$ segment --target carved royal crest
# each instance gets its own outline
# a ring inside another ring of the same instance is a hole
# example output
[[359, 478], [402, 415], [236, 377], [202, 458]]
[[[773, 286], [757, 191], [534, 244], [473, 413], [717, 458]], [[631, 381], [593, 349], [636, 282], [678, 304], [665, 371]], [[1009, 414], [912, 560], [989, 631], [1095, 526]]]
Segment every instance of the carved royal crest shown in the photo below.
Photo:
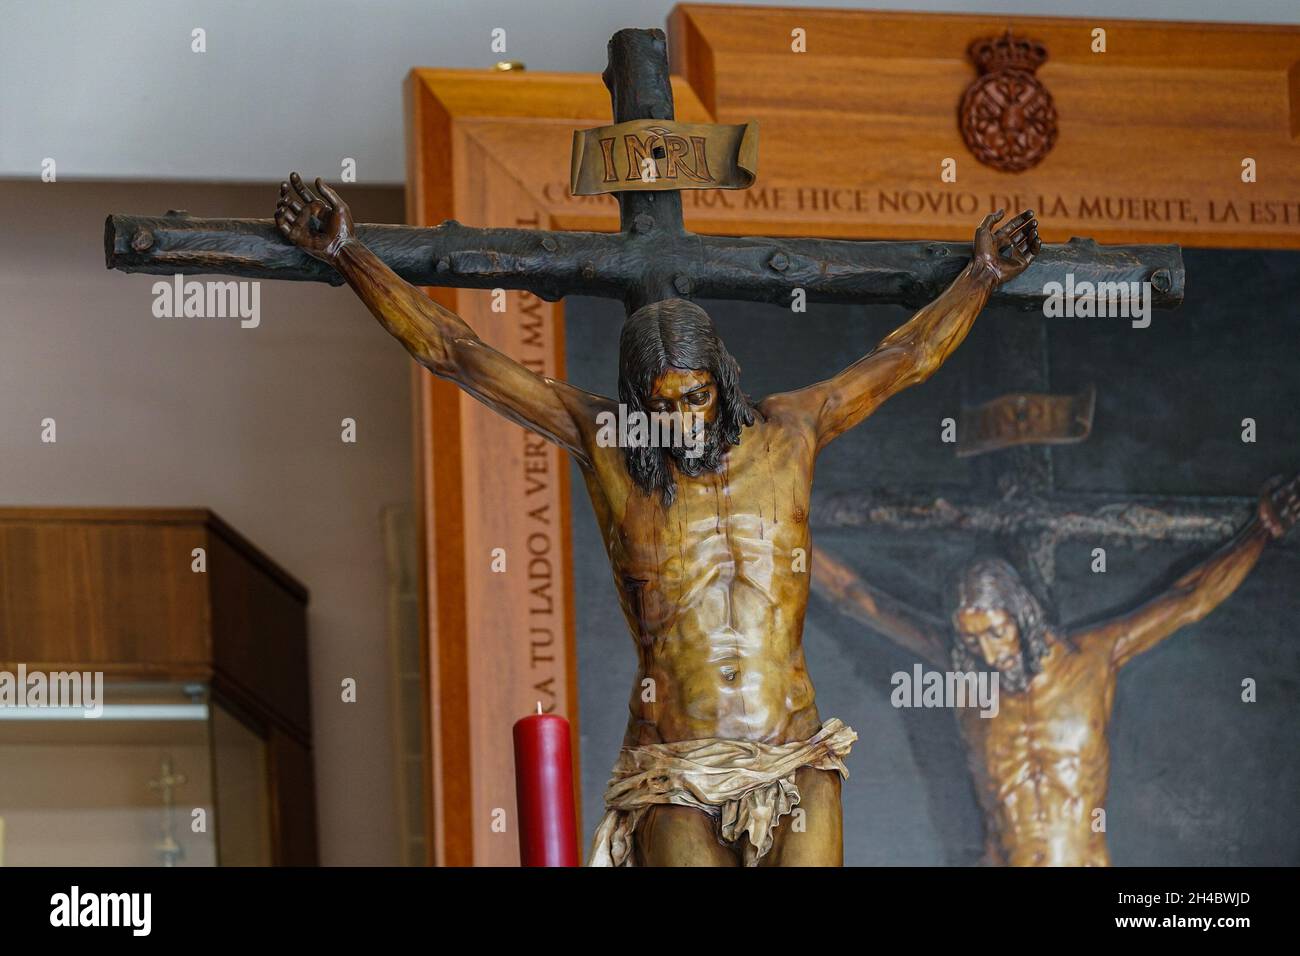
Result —
[[1046, 48], [1040, 42], [1014, 35], [1008, 30], [1000, 37], [977, 40], [968, 48], [968, 54], [982, 74], [966, 89], [959, 107], [959, 126], [966, 145], [980, 162], [1002, 171], [1019, 172], [1033, 167], [1052, 149], [1057, 137], [1057, 115], [1051, 95], [1035, 75], [1035, 71], [1048, 57]]

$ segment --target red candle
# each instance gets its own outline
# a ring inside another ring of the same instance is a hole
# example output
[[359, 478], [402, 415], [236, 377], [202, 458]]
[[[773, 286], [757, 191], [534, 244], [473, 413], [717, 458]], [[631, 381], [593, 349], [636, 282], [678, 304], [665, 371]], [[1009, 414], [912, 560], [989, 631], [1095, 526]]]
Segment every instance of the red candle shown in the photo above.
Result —
[[539, 702], [537, 714], [524, 717], [515, 723], [513, 730], [517, 793], [518, 825], [522, 866], [578, 866], [576, 823], [569, 723], [563, 716], [542, 714]]

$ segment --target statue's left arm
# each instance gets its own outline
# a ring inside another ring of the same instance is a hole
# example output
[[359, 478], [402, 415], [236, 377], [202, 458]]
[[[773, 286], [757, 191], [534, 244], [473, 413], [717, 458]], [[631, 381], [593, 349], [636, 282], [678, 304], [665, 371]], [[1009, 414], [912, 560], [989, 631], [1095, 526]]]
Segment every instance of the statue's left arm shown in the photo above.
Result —
[[1001, 210], [984, 218], [975, 235], [973, 259], [943, 293], [879, 343], [874, 350], [832, 378], [799, 390], [772, 397], [766, 401], [807, 420], [817, 437], [818, 451], [838, 435], [864, 421], [880, 404], [904, 388], [927, 380], [963, 341], [995, 287], [1024, 272], [1039, 250], [1038, 225], [1031, 209], [1020, 214], [994, 233], [993, 228], [1002, 217]]
[[1284, 535], [1300, 515], [1300, 475], [1285, 483], [1275, 480], [1261, 494], [1256, 516], [1232, 539], [1207, 560], [1180, 577], [1167, 591], [1132, 612], [1089, 628], [1086, 633], [1071, 636], [1075, 641], [1100, 640], [1112, 642], [1112, 660], [1118, 668], [1187, 625], [1203, 618], [1233, 593], [1254, 567], [1268, 542]]
[[452, 382], [498, 414], [565, 448], [584, 469], [592, 467], [596, 416], [613, 402], [542, 374], [485, 343], [463, 319], [406, 282], [357, 237], [349, 206], [319, 178], [314, 191], [295, 173], [282, 185], [275, 220], [281, 235], [307, 253], [335, 268], [384, 328], [405, 347], [414, 359], [436, 376]]
[[950, 665], [950, 633], [943, 621], [924, 610], [907, 604], [870, 584], [847, 565], [825, 549], [818, 546], [813, 552], [811, 585], [815, 592], [830, 602], [843, 614], [866, 625], [898, 646], [937, 667], [946, 668]]

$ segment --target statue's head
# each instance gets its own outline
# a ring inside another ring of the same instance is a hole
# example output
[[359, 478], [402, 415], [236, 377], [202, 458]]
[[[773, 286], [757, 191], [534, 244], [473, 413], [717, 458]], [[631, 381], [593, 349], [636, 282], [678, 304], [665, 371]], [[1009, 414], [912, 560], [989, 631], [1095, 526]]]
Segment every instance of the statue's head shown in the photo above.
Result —
[[995, 670], [1000, 676], [1000, 686], [1012, 692], [1024, 691], [1041, 668], [1041, 661], [1048, 651], [1048, 629], [1043, 608], [1011, 565], [1001, 559], [984, 559], [967, 566], [959, 578], [952, 619], [955, 632], [951, 658], [957, 671]]
[[639, 308], [624, 324], [620, 340], [619, 397], [629, 412], [679, 414], [702, 423], [702, 449], [642, 447], [624, 449], [628, 470], [635, 483], [647, 494], [660, 493], [665, 505], [671, 504], [677, 491], [673, 467], [690, 477], [718, 469], [728, 446], [739, 444], [743, 427], [753, 424], [755, 409], [739, 385], [740, 368], [721, 341], [707, 313], [692, 302], [673, 298]]

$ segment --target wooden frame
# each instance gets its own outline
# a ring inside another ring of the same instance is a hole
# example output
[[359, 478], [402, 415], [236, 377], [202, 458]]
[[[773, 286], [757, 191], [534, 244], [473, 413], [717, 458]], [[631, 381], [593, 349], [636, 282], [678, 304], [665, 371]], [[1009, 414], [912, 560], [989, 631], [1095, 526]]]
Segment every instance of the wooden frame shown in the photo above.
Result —
[[[968, 239], [975, 222], [995, 204], [1038, 209], [1044, 242], [1086, 235], [1104, 242], [1300, 249], [1300, 205], [1290, 202], [1287, 223], [1249, 222], [1251, 205], [1300, 197], [1300, 28], [1288, 27], [684, 5], [673, 10], [669, 25], [677, 119], [695, 122], [760, 122], [759, 182], [749, 191], [687, 191], [682, 195], [688, 227], [698, 232], [739, 235]], [[450, 385], [416, 368], [417, 507], [422, 520], [426, 631], [429, 862], [452, 865], [517, 863], [510, 725], [540, 700], [578, 725], [570, 561], [568, 465], [562, 454], [498, 418]], [[450, 217], [474, 226], [609, 231], [617, 229], [617, 207], [611, 196], [569, 197], [567, 187], [572, 130], [610, 123], [609, 97], [597, 75], [416, 69], [408, 77], [408, 223], [430, 226]], [[1050, 57], [1037, 74], [1054, 96], [1060, 118], [1060, 140], [1038, 167], [1015, 175], [981, 166], [963, 146], [956, 120], [957, 102], [977, 72], [965, 54], [971, 41], [1009, 28], [1043, 41]], [[490, 343], [551, 377], [564, 375], [563, 306], [511, 292], [504, 312], [492, 312], [490, 292], [438, 289], [429, 293], [462, 316]], [[538, 581], [527, 576], [534, 534], [543, 534], [549, 566], [547, 613], [530, 613]], [[1154, 221], [1148, 201], [1190, 202], [1198, 221]], [[553, 635], [540, 661], [528, 639], [533, 626]], [[1232, 202], [1239, 221], [1208, 221], [1212, 201], [1221, 213]], [[805, 29], [809, 53], [791, 53], [791, 30]], [[1241, 182], [1242, 158], [1256, 159], [1259, 182]], [[939, 178], [944, 158], [957, 159], [957, 183]], [[1106, 29], [1108, 53], [1092, 53], [1093, 29]], [[505, 548], [507, 572], [491, 572], [492, 548]], [[1109, 198], [1115, 218], [1088, 214]], [[505, 810], [506, 831], [491, 827], [497, 809]], [[956, 196], [974, 195], [978, 209], [970, 212]]]

